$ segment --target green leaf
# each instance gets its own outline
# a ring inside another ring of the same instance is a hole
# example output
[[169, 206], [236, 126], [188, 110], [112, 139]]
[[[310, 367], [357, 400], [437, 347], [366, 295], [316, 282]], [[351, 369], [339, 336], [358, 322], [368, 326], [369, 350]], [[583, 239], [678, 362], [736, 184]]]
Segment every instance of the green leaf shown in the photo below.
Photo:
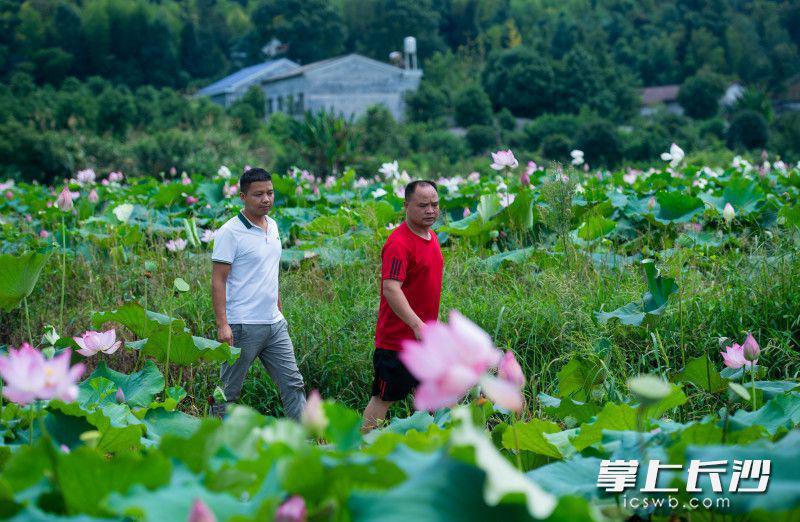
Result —
[[485, 223], [489, 221], [504, 208], [500, 205], [500, 197], [496, 194], [484, 194], [486, 195], [481, 195], [477, 209], [477, 213], [483, 222]]
[[594, 387], [602, 382], [604, 378], [604, 374], [600, 363], [593, 359], [574, 357], [558, 372], [559, 396], [563, 398], [571, 398], [577, 401], [586, 402], [591, 398], [591, 392]]
[[107, 513], [102, 507], [102, 500], [111, 492], [123, 492], [135, 484], [144, 487], [154, 488], [168, 483], [171, 469], [168, 459], [156, 452], [150, 453], [142, 457], [130, 454], [121, 454], [109, 460], [101, 451], [86, 447], [81, 447], [68, 454], [59, 454], [58, 469], [59, 484], [69, 513], [85, 513], [93, 515], [102, 515]]
[[737, 383], [732, 382], [728, 382], [729, 388], [740, 397], [746, 401], [750, 401], [751, 399], [750, 392], [749, 394], [748, 390], [741, 385]]
[[164, 377], [153, 362], [148, 360], [142, 370], [131, 374], [124, 374], [108, 368], [105, 361], [101, 361], [89, 378], [103, 377], [113, 382], [117, 387], [122, 389], [125, 396], [125, 402], [132, 407], [148, 407], [154, 400], [155, 396], [164, 390]]
[[9, 254], [0, 254], [0, 308], [9, 313], [15, 308], [31, 293], [37, 282], [42, 269], [51, 256], [52, 251], [45, 253], [30, 252], [17, 256]]
[[451, 222], [447, 225], [440, 228], [440, 232], [445, 232], [451, 235], [459, 237], [475, 237], [492, 229], [494, 225], [491, 221], [487, 222], [483, 221], [478, 213], [474, 213], [460, 220]]
[[603, 237], [610, 233], [616, 228], [617, 224], [614, 220], [598, 215], [591, 215], [583, 222], [577, 230], [577, 237], [585, 241], [590, 242]]
[[618, 319], [623, 325], [639, 326], [646, 318], [663, 314], [666, 309], [669, 295], [676, 292], [678, 288], [673, 278], [660, 276], [652, 260], [643, 260], [642, 264], [644, 268], [649, 291], [644, 293], [641, 302], [634, 302], [623, 306], [611, 312], [594, 311], [594, 316], [600, 323], [604, 324], [613, 318]]
[[703, 210], [703, 203], [699, 198], [677, 191], [659, 191], [655, 197], [658, 203], [658, 207], [655, 216], [655, 220], [663, 224], [672, 223], [682, 223], [689, 222], [695, 215]]
[[746, 411], [740, 408], [730, 419], [731, 428], [742, 428], [756, 425], [763, 426], [770, 434], [774, 435], [781, 429], [793, 430], [800, 422], [800, 393], [793, 392], [786, 395], [776, 396], [754, 412]]
[[690, 383], [706, 391], [713, 393], [721, 392], [727, 388], [727, 380], [721, 377], [720, 373], [707, 356], [700, 356], [687, 362], [685, 368], [671, 376], [672, 382], [679, 382]]
[[[517, 422], [507, 428], [503, 435], [502, 443], [504, 448], [511, 450], [523, 450], [532, 452], [549, 457], [560, 459], [563, 457], [562, 453], [552, 444], [546, 439], [544, 435], [562, 431], [556, 423], [538, 419], [533, 419], [528, 422]], [[517, 440], [519, 444], [519, 448], [517, 448]]]
[[360, 414], [344, 406], [334, 402], [326, 401], [323, 405], [325, 414], [329, 421], [325, 431], [325, 439], [332, 443], [341, 451], [348, 451], [357, 448], [361, 443], [361, 432], [362, 418]]
[[705, 193], [700, 193], [700, 198], [706, 203], [713, 207], [721, 214], [725, 208], [726, 204], [730, 203], [736, 212], [737, 217], [742, 216], [746, 216], [757, 210], [765, 199], [765, 193], [757, 183], [742, 177], [736, 177], [729, 180], [722, 192], [721, 197], [715, 197]]
[[147, 430], [148, 438], [158, 441], [163, 435], [168, 434], [184, 437], [190, 436], [197, 431], [200, 425], [200, 419], [179, 411], [169, 411], [162, 409], [149, 410], [143, 420]]
[[601, 410], [602, 406], [592, 403], [575, 401], [569, 398], [561, 399], [557, 406], [545, 407], [546, 413], [562, 420], [566, 420], [571, 417], [577, 423], [587, 422]]
[[187, 292], [191, 289], [189, 285], [184, 279], [180, 278], [175, 278], [173, 285], [175, 289], [177, 291], [182, 293]]
[[493, 255], [487, 258], [481, 260], [481, 264], [491, 271], [496, 271], [502, 267], [506, 263], [513, 263], [515, 264], [522, 263], [531, 256], [531, 255], [535, 250], [535, 246], [526, 248], [508, 251]]
[[601, 441], [603, 430], [637, 430], [637, 414], [635, 409], [625, 404], [607, 403], [597, 416], [596, 420], [590, 424], [582, 424], [577, 437], [572, 441], [575, 448], [580, 452], [591, 445]]
[[603, 494], [603, 490], [597, 487], [597, 480], [600, 467], [601, 459], [596, 457], [585, 457], [577, 456], [572, 459], [545, 465], [528, 472], [527, 476], [541, 484], [544, 489], [557, 496], [576, 495], [589, 499], [599, 498]]

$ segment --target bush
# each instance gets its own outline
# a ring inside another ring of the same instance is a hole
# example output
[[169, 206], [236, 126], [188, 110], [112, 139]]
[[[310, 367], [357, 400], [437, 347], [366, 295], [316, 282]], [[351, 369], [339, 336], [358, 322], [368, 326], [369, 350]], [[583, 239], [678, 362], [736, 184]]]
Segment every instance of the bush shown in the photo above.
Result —
[[472, 153], [476, 155], [482, 154], [488, 151], [497, 145], [497, 133], [493, 127], [485, 125], [473, 125], [468, 128], [466, 136], [466, 140]]
[[561, 114], [557, 115], [551, 114], [545, 114], [530, 122], [526, 123], [523, 129], [528, 141], [528, 148], [535, 149], [544, 145], [543, 141], [549, 136], [555, 135], [576, 136], [582, 125], [582, 121], [580, 117], [575, 115]]
[[406, 108], [409, 119], [416, 122], [423, 122], [433, 120], [444, 116], [448, 114], [450, 110], [449, 98], [446, 92], [442, 89], [427, 82], [423, 81], [416, 92], [410, 91], [406, 96]]
[[736, 114], [731, 121], [727, 136], [727, 144], [730, 149], [743, 149], [765, 148], [768, 141], [769, 132], [767, 123], [763, 116], [757, 112], [750, 110], [745, 110]]
[[516, 129], [517, 123], [516, 119], [510, 110], [503, 108], [496, 115], [497, 122], [501, 129], [508, 131], [513, 131]]
[[454, 102], [454, 111], [455, 119], [458, 125], [464, 127], [469, 127], [475, 125], [490, 125], [492, 122], [492, 113], [491, 102], [486, 94], [480, 86], [473, 84], [465, 88], [458, 93]]
[[563, 134], [554, 134], [545, 137], [542, 141], [541, 146], [541, 154], [547, 159], [557, 161], [564, 161], [570, 157], [570, 153], [573, 148], [573, 144], [569, 137]]
[[773, 139], [774, 144], [772, 148], [784, 157], [794, 160], [800, 160], [800, 112], [793, 111], [782, 114], [775, 120], [774, 130], [771, 135]]
[[397, 157], [406, 154], [408, 146], [400, 132], [399, 126], [388, 109], [382, 105], [375, 105], [368, 108], [366, 113], [358, 123], [362, 131], [361, 149], [368, 154], [389, 153]]
[[454, 135], [447, 130], [432, 130], [419, 137], [419, 150], [422, 152], [431, 152], [444, 157], [451, 163], [455, 163], [457, 161], [467, 153], [467, 148], [464, 140]]
[[615, 166], [622, 158], [621, 142], [616, 129], [609, 123], [604, 121], [600, 121], [589, 124], [582, 128], [578, 135], [576, 147], [583, 151], [586, 161], [592, 165], [596, 165]]
[[494, 52], [489, 56], [482, 78], [484, 88], [497, 110], [504, 107], [517, 115], [527, 117], [535, 117], [552, 109], [552, 101], [554, 86], [554, 72], [549, 62], [536, 50], [521, 45], [510, 49]]
[[687, 115], [696, 119], [703, 119], [711, 117], [717, 114], [719, 110], [719, 99], [724, 94], [725, 88], [725, 80], [719, 75], [703, 71], [689, 78], [684, 82], [679, 91], [678, 100]]

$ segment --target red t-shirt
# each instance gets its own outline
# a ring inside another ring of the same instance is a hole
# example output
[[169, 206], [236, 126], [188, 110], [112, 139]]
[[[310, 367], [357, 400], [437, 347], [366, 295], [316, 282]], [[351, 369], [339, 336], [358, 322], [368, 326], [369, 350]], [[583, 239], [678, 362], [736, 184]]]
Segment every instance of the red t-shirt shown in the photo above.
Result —
[[384, 295], [382, 282], [386, 279], [393, 279], [402, 282], [401, 288], [414, 312], [425, 322], [437, 320], [439, 313], [443, 267], [443, 258], [436, 234], [431, 230], [429, 239], [425, 239], [413, 233], [404, 220], [390, 235], [382, 250], [382, 260], [380, 302], [375, 340], [376, 348], [398, 351], [402, 350], [402, 341], [415, 339], [412, 329], [401, 320], [390, 307]]

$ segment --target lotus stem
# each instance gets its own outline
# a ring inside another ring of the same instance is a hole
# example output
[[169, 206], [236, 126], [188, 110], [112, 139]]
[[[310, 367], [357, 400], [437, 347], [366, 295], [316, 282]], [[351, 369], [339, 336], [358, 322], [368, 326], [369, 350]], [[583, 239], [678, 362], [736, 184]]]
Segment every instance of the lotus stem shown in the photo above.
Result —
[[64, 327], [63, 318], [65, 298], [66, 262], [66, 237], [65, 218], [63, 213], [61, 217], [62, 241], [62, 262], [60, 306], [59, 319], [59, 329], [61, 333], [63, 333]]

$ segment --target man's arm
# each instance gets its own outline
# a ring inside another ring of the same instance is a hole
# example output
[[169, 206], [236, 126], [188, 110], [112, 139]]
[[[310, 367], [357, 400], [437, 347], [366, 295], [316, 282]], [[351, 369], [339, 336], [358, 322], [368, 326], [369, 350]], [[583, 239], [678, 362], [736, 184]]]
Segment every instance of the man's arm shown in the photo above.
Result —
[[218, 341], [232, 345], [233, 341], [232, 331], [227, 321], [226, 310], [226, 282], [231, 269], [231, 265], [224, 263], [214, 262], [212, 272], [212, 300], [218, 331]]
[[405, 295], [402, 290], [402, 282], [394, 279], [384, 279], [382, 283], [383, 292], [389, 306], [400, 319], [412, 329], [416, 338], [420, 340], [420, 330], [424, 327], [424, 323], [412, 309]]
[[282, 303], [280, 293], [280, 291], [278, 291], [277, 301], [277, 305], [280, 312], [282, 313]]

